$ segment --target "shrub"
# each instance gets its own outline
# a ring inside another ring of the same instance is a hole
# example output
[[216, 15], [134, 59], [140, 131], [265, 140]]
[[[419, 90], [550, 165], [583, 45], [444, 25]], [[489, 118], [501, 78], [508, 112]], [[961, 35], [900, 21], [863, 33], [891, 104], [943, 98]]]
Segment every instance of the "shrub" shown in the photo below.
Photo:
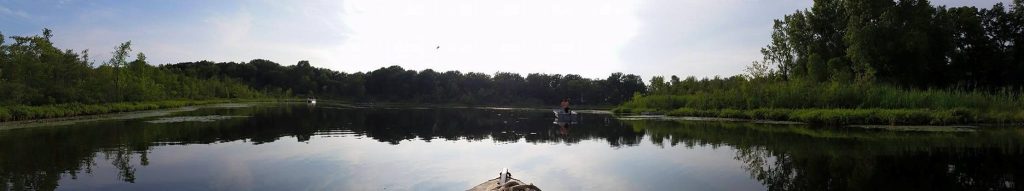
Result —
[[675, 91], [671, 94], [660, 94], [637, 96], [616, 108], [615, 113], [637, 113], [643, 111], [667, 111], [667, 115], [682, 116], [718, 117], [777, 120], [786, 120], [835, 125], [844, 124], [959, 124], [985, 122], [990, 123], [1024, 123], [1024, 111], [1019, 111], [1024, 105], [1024, 97], [1014, 91], [1005, 90], [993, 93], [981, 91], [970, 91], [959, 89], [930, 89], [924, 90], [906, 89], [880, 84], [861, 84], [821, 83], [798, 81], [747, 81], [741, 78], [722, 79], [684, 82], [685, 89]]

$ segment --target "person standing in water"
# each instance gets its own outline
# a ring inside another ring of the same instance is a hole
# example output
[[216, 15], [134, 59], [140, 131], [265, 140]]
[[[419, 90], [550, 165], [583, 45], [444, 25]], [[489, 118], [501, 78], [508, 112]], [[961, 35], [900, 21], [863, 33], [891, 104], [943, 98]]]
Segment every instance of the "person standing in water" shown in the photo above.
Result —
[[569, 106], [570, 98], [564, 98], [560, 104], [560, 105], [563, 109], [565, 113], [569, 113], [570, 109]]

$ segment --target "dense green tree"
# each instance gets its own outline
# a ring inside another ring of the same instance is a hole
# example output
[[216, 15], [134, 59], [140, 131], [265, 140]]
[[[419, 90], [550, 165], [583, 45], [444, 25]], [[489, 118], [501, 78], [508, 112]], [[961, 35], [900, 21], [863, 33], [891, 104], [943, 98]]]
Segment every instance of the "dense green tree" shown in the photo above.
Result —
[[244, 85], [230, 80], [202, 79], [174, 73], [153, 66], [147, 63], [145, 54], [138, 53], [134, 60], [130, 60], [131, 48], [130, 42], [123, 43], [116, 48], [111, 59], [100, 66], [95, 66], [89, 61], [88, 50], [77, 53], [70, 50], [62, 51], [52, 45], [52, 30], [44, 29], [41, 36], [13, 36], [14, 44], [6, 44], [0, 39], [0, 91], [0, 106], [19, 105], [37, 105], [71, 103], [101, 103], [174, 99], [248, 98], [261, 96]]
[[572, 98], [575, 104], [602, 105], [614, 105], [631, 98], [635, 92], [646, 92], [646, 88], [639, 76], [617, 73], [606, 79], [589, 79], [573, 74], [529, 74], [525, 77], [517, 73], [499, 72], [493, 75], [471, 72], [447, 71], [442, 73], [429, 69], [418, 71], [405, 69], [399, 66], [384, 67], [364, 73], [345, 73], [314, 67], [306, 60], [292, 66], [282, 66], [271, 61], [257, 59], [246, 63], [235, 63], [231, 62], [217, 63], [206, 61], [161, 65], [162, 69], [205, 79], [232, 79], [248, 84], [254, 88], [275, 95], [293, 92], [298, 96], [319, 97], [360, 101], [377, 101], [431, 103], [498, 104], [556, 104], [562, 98]]
[[495, 100], [499, 102], [506, 103], [513, 102], [519, 99], [528, 96], [525, 94], [526, 84], [526, 80], [520, 75], [516, 73], [498, 72], [493, 78], [495, 91], [496, 95], [501, 95]]
[[650, 84], [648, 90], [649, 92], [657, 94], [665, 94], [670, 93], [669, 91], [669, 87], [671, 84], [666, 83], [663, 76], [653, 76], [650, 80]]
[[448, 71], [441, 73], [429, 69], [421, 71], [407, 70], [398, 66], [386, 67], [364, 73], [346, 73], [315, 67], [308, 61], [300, 61], [294, 65], [286, 66], [267, 60], [257, 59], [242, 63], [201, 61], [154, 66], [148, 62], [145, 54], [139, 52], [132, 58], [131, 41], [116, 46], [109, 60], [95, 67], [90, 61], [87, 50], [77, 53], [70, 50], [62, 51], [54, 46], [50, 40], [52, 32], [45, 28], [41, 36], [13, 36], [14, 44], [6, 44], [0, 33], [0, 91], [0, 106], [23, 105], [39, 105], [69, 103], [102, 103], [148, 101], [172, 99], [187, 99], [246, 98], [266, 96], [283, 97], [318, 97], [359, 101], [382, 101], [428, 103], [503, 104], [555, 104], [562, 98], [568, 97], [574, 99], [574, 104], [613, 105], [629, 99], [637, 92], [646, 92], [646, 88], [639, 76], [616, 73], [605, 79], [589, 79], [573, 74], [530, 74], [525, 77], [515, 73], [499, 72], [493, 75], [471, 72]]
[[986, 88], [1024, 85], [1024, 68], [1021, 62], [1020, 50], [1015, 46], [1024, 36], [1021, 8], [1022, 0], [1015, 0], [1008, 11], [1001, 2], [989, 9], [980, 9], [973, 7], [955, 7], [933, 6], [926, 0], [879, 1], [874, 0], [815, 0], [810, 10], [800, 10], [775, 21], [770, 43], [762, 50], [763, 60], [755, 62], [748, 70], [752, 77], [761, 79], [806, 80], [818, 82], [829, 81], [848, 82], [853, 81], [886, 83], [901, 86], [925, 88], [954, 86], [972, 88]]

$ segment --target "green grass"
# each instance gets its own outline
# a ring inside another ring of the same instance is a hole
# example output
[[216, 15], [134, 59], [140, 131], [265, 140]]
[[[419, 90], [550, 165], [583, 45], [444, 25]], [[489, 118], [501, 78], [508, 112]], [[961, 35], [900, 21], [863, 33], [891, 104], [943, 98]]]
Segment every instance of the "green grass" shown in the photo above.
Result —
[[666, 112], [666, 115], [675, 116], [714, 117], [749, 119], [805, 122], [815, 124], [837, 125], [852, 124], [881, 124], [902, 125], [906, 124], [919, 125], [925, 124], [934, 125], [965, 124], [986, 122], [1001, 123], [1012, 123], [1024, 121], [1024, 112], [1019, 112], [1015, 115], [1007, 116], [992, 116], [978, 113], [965, 109], [943, 109], [939, 110], [923, 109], [763, 109], [741, 110], [734, 109], [706, 110], [687, 108], [681, 108]]
[[248, 99], [243, 100], [239, 99], [220, 99], [216, 100], [172, 100], [158, 101], [136, 102], [108, 103], [104, 104], [80, 104], [76, 103], [35, 106], [25, 106], [21, 105], [13, 106], [0, 106], [0, 121], [10, 121], [40, 119], [89, 115], [123, 112], [146, 110], [169, 108], [196, 105], [235, 102], [260, 101]]
[[883, 85], [867, 85], [827, 83], [779, 82], [720, 82], [732, 84], [709, 87], [704, 84], [699, 84], [688, 90], [639, 96], [612, 110], [616, 113], [640, 113], [651, 112], [677, 116], [721, 117], [732, 118], [794, 121], [832, 125], [859, 124], [885, 124], [936, 125], [990, 123], [1024, 123], [1024, 100], [1019, 91], [1008, 89], [988, 92], [951, 89], [945, 90], [912, 90]]

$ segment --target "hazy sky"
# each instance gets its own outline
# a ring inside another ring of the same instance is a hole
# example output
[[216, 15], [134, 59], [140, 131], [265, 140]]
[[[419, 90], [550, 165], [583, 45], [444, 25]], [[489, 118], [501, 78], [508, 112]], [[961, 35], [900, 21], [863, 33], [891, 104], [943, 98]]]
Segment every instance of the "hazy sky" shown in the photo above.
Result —
[[[760, 59], [759, 49], [768, 43], [772, 21], [796, 10], [810, 7], [812, 0], [504, 0], [370, 0], [312, 1], [226, 0], [222, 1], [178, 0], [126, 1], [102, 0], [0, 0], [0, 30], [5, 36], [39, 34], [42, 28], [53, 29], [57, 46], [77, 50], [89, 49], [98, 64], [105, 61], [118, 43], [131, 40], [135, 51], [145, 52], [151, 63], [160, 64], [202, 60], [243, 62], [262, 57], [289, 66], [300, 60], [308, 60], [315, 66], [350, 72], [365, 71], [398, 64], [408, 69], [458, 70], [491, 73], [498, 71], [525, 73], [578, 73], [590, 78], [604, 77], [613, 72], [635, 73], [647, 77], [654, 75], [730, 76], [741, 73], [750, 62]], [[1007, 0], [938, 0], [932, 4], [988, 7]]]

